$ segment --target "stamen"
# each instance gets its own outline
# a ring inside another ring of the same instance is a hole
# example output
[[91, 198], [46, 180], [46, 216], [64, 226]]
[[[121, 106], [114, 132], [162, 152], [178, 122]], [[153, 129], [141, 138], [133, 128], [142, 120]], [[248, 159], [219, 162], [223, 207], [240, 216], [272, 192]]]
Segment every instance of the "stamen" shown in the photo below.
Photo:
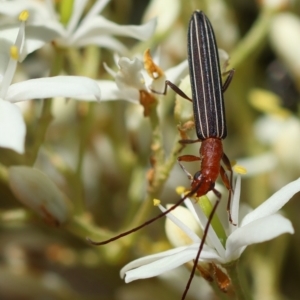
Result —
[[159, 199], [153, 199], [153, 205], [155, 206], [159, 206], [161, 202]]
[[181, 195], [185, 193], [186, 189], [182, 186], [178, 186], [176, 189], [176, 193], [179, 195]]
[[19, 58], [19, 50], [17, 46], [14, 45], [10, 47], [10, 57], [15, 60], [18, 60]]
[[29, 12], [26, 10], [22, 11], [19, 15], [19, 21], [23, 22], [27, 21], [27, 20], [29, 16]]
[[243, 166], [239, 165], [235, 165], [234, 167], [233, 165], [233, 170], [237, 173], [243, 175], [247, 173], [246, 167], [245, 169]]

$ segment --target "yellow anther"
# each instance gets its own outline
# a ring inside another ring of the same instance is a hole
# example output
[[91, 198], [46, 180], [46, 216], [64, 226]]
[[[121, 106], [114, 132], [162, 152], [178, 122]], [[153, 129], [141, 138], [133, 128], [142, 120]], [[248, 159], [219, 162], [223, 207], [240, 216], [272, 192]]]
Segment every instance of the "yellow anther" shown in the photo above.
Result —
[[153, 199], [153, 205], [156, 206], [160, 205], [161, 201], [158, 199]]
[[175, 190], [178, 195], [180, 195], [184, 194], [186, 190], [185, 187], [181, 186], [178, 186]]
[[152, 79], [157, 79], [164, 75], [164, 73], [160, 67], [154, 63], [151, 56], [150, 51], [151, 50], [147, 49], [144, 54], [144, 67], [147, 72]]
[[27, 20], [29, 16], [29, 12], [26, 10], [22, 11], [19, 15], [19, 21], [23, 21], [23, 22], [27, 21]]
[[247, 173], [246, 167], [245, 169], [243, 166], [239, 165], [234, 165], [233, 168], [234, 171], [239, 174], [243, 175]]
[[10, 57], [15, 60], [18, 60], [19, 58], [19, 50], [17, 46], [14, 45], [10, 47]]

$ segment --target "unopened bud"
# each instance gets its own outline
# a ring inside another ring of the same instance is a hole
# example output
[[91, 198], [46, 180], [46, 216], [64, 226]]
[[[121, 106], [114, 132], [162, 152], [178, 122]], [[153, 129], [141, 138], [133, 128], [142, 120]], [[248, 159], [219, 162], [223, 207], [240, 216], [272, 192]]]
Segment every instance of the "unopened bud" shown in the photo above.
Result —
[[51, 225], [58, 226], [66, 222], [71, 215], [71, 205], [68, 199], [50, 179], [50, 178], [40, 171], [33, 168], [22, 166], [9, 167], [9, 184], [12, 191], [16, 198], [25, 205], [29, 207], [42, 217], [45, 221]]
[[[193, 243], [192, 239], [177, 225], [172, 221], [168, 218], [166, 219], [165, 228], [166, 234], [171, 244], [175, 247], [177, 247], [189, 245]], [[198, 235], [199, 237], [202, 236], [202, 230], [190, 211], [187, 208], [180, 206], [174, 209], [171, 213], [176, 217], [190, 229]], [[168, 209], [173, 205], [167, 205], [167, 209]]]

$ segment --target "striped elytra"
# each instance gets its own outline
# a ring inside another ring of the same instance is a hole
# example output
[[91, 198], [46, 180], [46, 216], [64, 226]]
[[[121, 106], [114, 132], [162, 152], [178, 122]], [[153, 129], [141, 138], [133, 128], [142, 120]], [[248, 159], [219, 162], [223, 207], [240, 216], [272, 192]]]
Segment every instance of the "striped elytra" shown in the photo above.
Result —
[[188, 37], [188, 58], [192, 95], [195, 124], [196, 132], [199, 139], [202, 140], [212, 137], [221, 139], [225, 138], [227, 134], [221, 76], [219, 61], [218, 51], [213, 29], [210, 22], [203, 12], [195, 11], [192, 16], [189, 24]]

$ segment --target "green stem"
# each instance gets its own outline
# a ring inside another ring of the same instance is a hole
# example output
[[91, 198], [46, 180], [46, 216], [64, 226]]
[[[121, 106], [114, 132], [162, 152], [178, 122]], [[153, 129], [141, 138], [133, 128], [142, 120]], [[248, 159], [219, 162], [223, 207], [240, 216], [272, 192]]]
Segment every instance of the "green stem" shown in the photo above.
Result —
[[175, 139], [173, 148], [168, 158], [163, 165], [159, 167], [159, 172], [157, 177], [156, 177], [150, 193], [148, 194], [137, 212], [135, 217], [128, 227], [129, 228], [133, 228], [143, 223], [149, 214], [149, 212], [153, 207], [153, 199], [158, 197], [158, 196], [172, 169], [177, 160], [178, 153], [182, 150], [182, 146], [179, 142], [179, 135], [177, 135]]
[[[26, 153], [26, 160], [25, 160], [27, 165], [33, 165], [36, 159], [40, 147], [44, 141], [47, 130], [49, 125], [53, 119], [51, 111], [52, 103], [52, 99], [44, 99], [43, 104], [42, 112], [39, 120], [38, 121], [38, 125], [34, 136], [35, 136], [34, 142]], [[56, 49], [56, 56], [52, 65], [52, 68], [50, 72], [50, 76], [54, 76], [60, 73], [63, 61], [63, 53], [60, 49]]]
[[265, 41], [269, 28], [272, 18], [277, 11], [266, 8], [261, 11], [259, 16], [256, 20], [251, 29], [243, 39], [239, 43], [235, 49], [231, 54], [230, 63], [232, 67], [236, 68], [252, 54], [253, 54], [258, 47]]
[[0, 165], [0, 180], [5, 183], [7, 184], [8, 182], [8, 171], [7, 167], [1, 164]]
[[[75, 215], [80, 215], [84, 213], [85, 209], [84, 195], [84, 191], [82, 183], [82, 169], [83, 165], [84, 157], [88, 143], [89, 134], [91, 130], [94, 119], [94, 103], [86, 102], [77, 102], [77, 113], [79, 120], [78, 133], [79, 147], [77, 164], [76, 169], [76, 173], [70, 178], [74, 183], [73, 187], [77, 187], [73, 190], [75, 211]], [[84, 63], [79, 71], [77, 64], [76, 70], [80, 72], [79, 74], [93, 78], [97, 77], [98, 68], [100, 61], [100, 52], [98, 48], [94, 46], [90, 46], [85, 49], [84, 55]], [[83, 63], [83, 60], [81, 59], [79, 60]]]
[[[244, 288], [241, 281], [241, 276], [238, 272], [238, 260], [237, 260], [223, 266], [226, 270], [231, 280], [231, 282], [232, 288], [235, 294], [235, 298], [239, 300], [251, 300], [252, 298], [250, 295], [250, 293], [245, 293]], [[245, 282], [242, 283], [245, 284]]]
[[[100, 228], [92, 224], [87, 216], [81, 215], [83, 216], [75, 216], [66, 224], [64, 226], [65, 229], [76, 236], [81, 239], [86, 240], [87, 237], [95, 241], [102, 241], [112, 237], [113, 234], [109, 231]], [[125, 239], [119, 239], [110, 244], [106, 246], [98, 247], [96, 248], [106, 257], [102, 259], [106, 259], [113, 263], [119, 260], [122, 255], [127, 252], [120, 251], [129, 245], [126, 244], [127, 240]]]
[[156, 106], [151, 109], [150, 117], [149, 117], [152, 129], [152, 146], [151, 144], [152, 151], [153, 171], [153, 176], [148, 189], [148, 194], [145, 198], [143, 202], [132, 221], [127, 228], [133, 228], [143, 223], [147, 217], [150, 211], [153, 206], [153, 199], [157, 197], [162, 187], [162, 186], [158, 179], [160, 175], [159, 170], [159, 166], [163, 164], [164, 158], [164, 151], [162, 145], [162, 138], [160, 130], [160, 124], [159, 119], [157, 113]]
[[82, 58], [78, 49], [73, 48], [69, 48], [67, 49], [66, 50], [66, 57], [65, 57], [67, 64], [68, 68], [68, 72], [71, 74], [76, 75], [82, 74]]
[[38, 121], [39, 126], [37, 126], [37, 131], [36, 129], [34, 142], [28, 151], [26, 151], [26, 158], [25, 163], [30, 166], [34, 164], [35, 161], [40, 148], [45, 139], [45, 137], [48, 127], [53, 119], [51, 111], [52, 101], [51, 99], [45, 99], [43, 102], [43, 106], [41, 115]]

